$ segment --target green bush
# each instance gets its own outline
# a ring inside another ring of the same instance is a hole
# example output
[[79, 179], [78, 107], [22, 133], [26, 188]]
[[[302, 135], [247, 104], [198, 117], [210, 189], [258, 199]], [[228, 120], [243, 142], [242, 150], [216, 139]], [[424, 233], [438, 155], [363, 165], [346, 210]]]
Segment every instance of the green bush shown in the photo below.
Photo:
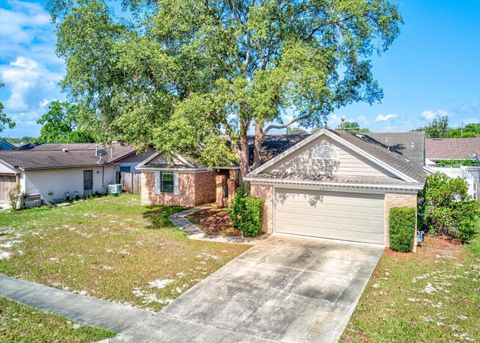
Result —
[[230, 213], [230, 216], [234, 227], [239, 229], [245, 237], [254, 237], [262, 232], [262, 217], [264, 200], [258, 198], [247, 196], [245, 190], [242, 188], [238, 188], [235, 194]]
[[479, 228], [480, 206], [480, 202], [471, 199], [468, 193], [468, 186], [465, 180], [459, 177], [455, 178], [451, 178], [442, 173], [437, 173], [428, 177], [426, 182], [425, 189], [421, 192], [420, 197], [419, 215], [421, 219], [422, 226], [425, 231], [445, 235], [465, 241], [469, 241], [477, 235]]
[[258, 235], [262, 232], [262, 220], [263, 208], [264, 200], [259, 198], [251, 197], [246, 197], [244, 203], [245, 204], [244, 211], [240, 216], [240, 221], [238, 227], [245, 237], [254, 237]]
[[236, 189], [230, 212], [230, 217], [232, 221], [233, 226], [237, 228], [238, 228], [240, 221], [240, 216], [245, 210], [245, 199], [247, 195], [245, 189], [241, 187], [240, 187]]
[[408, 252], [412, 251], [414, 242], [415, 226], [416, 216], [416, 212], [414, 208], [400, 207], [402, 208], [392, 208], [390, 211], [389, 221], [390, 239], [390, 246], [392, 250], [404, 252]]

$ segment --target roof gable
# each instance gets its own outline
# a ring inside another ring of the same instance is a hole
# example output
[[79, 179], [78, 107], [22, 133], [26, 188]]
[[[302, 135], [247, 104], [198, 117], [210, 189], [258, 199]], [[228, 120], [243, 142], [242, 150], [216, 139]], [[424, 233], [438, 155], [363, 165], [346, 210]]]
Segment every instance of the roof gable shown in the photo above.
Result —
[[[406, 182], [423, 182], [423, 178], [419, 175], [423, 174], [423, 170], [418, 166], [397, 154], [364, 141], [358, 137], [345, 132], [322, 129], [279, 155], [250, 173], [247, 177], [257, 177], [261, 173], [266, 172], [275, 165], [279, 163], [283, 160], [287, 160], [289, 156], [296, 153], [311, 143], [320, 139], [323, 137], [327, 137], [337, 144], [357, 155], [357, 157], [362, 158], [364, 162], [368, 161], [370, 167], [378, 168], [376, 170], [382, 170], [385, 175], [396, 177]], [[409, 163], [415, 166], [415, 174], [405, 166]]]

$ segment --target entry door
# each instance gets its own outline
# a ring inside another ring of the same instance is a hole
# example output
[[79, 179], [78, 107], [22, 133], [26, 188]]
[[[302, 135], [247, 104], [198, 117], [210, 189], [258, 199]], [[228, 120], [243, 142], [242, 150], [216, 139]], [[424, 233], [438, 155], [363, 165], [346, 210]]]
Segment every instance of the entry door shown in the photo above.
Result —
[[84, 195], [87, 195], [92, 194], [93, 190], [93, 170], [84, 170], [83, 174], [84, 184]]
[[380, 194], [368, 194], [322, 191], [309, 190], [275, 189], [275, 232], [332, 239], [379, 244], [384, 244], [384, 196]]

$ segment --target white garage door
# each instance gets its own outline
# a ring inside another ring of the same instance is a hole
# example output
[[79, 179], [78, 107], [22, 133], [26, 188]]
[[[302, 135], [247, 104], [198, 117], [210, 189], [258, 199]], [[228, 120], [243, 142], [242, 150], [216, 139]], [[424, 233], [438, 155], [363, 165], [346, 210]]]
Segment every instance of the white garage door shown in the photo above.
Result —
[[384, 195], [304, 190], [282, 189], [276, 188], [275, 193], [274, 221], [275, 232], [342, 240], [380, 244], [384, 245]]

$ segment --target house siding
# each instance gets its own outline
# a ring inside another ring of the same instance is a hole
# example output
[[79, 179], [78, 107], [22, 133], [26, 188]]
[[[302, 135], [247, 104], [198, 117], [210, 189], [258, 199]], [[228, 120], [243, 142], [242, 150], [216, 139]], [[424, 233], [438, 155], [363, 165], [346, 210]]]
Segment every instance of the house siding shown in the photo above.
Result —
[[[339, 144], [328, 137], [321, 137], [301, 148], [277, 163], [264, 171], [267, 173], [294, 174], [302, 176], [327, 175], [331, 176], [335, 175], [358, 176], [372, 176], [397, 178], [393, 174], [381, 168], [357, 153]], [[333, 148], [337, 156], [337, 160], [316, 160], [313, 158], [315, 151], [322, 145], [327, 145]]]
[[192, 207], [215, 201], [215, 172], [191, 173], [179, 173], [179, 191], [178, 195], [171, 193], [165, 193], [155, 194], [155, 171], [143, 171], [141, 177], [141, 203], [144, 205], [164, 205], [171, 206]]

